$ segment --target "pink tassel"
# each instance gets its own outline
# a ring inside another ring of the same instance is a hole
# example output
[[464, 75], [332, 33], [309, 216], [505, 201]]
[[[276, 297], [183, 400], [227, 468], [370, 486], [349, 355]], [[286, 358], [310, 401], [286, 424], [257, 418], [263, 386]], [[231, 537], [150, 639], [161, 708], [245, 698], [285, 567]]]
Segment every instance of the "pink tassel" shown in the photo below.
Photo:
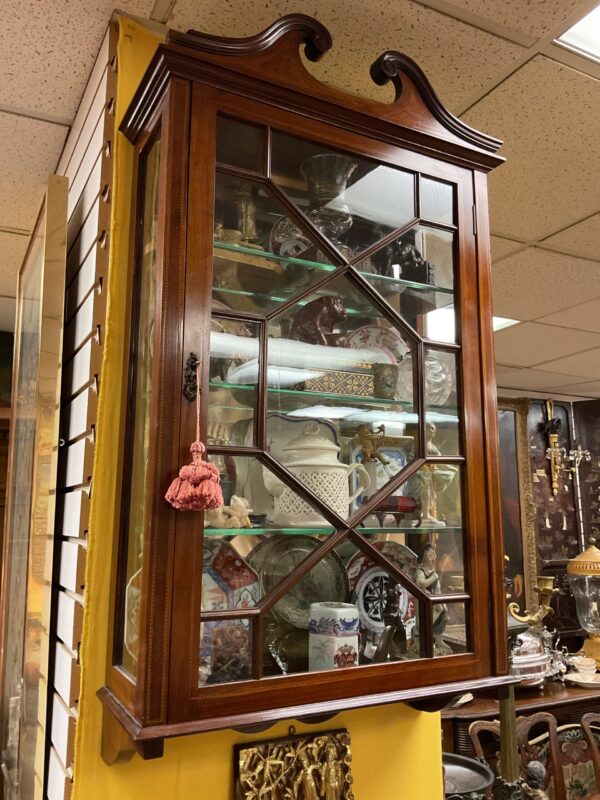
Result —
[[222, 492], [220, 485], [220, 474], [216, 465], [204, 461], [202, 457], [206, 450], [205, 446], [200, 440], [200, 364], [196, 361], [196, 440], [191, 444], [192, 463], [181, 467], [177, 478], [173, 480], [164, 498], [175, 508], [181, 510], [201, 511], [208, 509], [214, 509], [224, 504]]
[[224, 504], [220, 481], [220, 474], [216, 465], [203, 461], [202, 456], [206, 450], [202, 442], [196, 441], [191, 445], [192, 463], [181, 468], [178, 477], [173, 480], [165, 496], [166, 500], [176, 509], [197, 511], [208, 509], [214, 509]]

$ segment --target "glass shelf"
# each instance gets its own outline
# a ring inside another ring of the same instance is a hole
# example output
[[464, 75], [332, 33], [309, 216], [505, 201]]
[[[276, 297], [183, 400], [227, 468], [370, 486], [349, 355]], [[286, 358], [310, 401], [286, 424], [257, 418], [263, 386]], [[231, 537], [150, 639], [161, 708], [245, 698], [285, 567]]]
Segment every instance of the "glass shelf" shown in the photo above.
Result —
[[[289, 265], [296, 265], [328, 272], [336, 271], [337, 266], [322, 262], [302, 259], [289, 256], [283, 256], [255, 248], [215, 241], [214, 243], [215, 257], [234, 262], [242, 260], [248, 264], [265, 262], [279, 262]], [[424, 292], [453, 296], [454, 292], [450, 289], [430, 284], [425, 284], [388, 276], [358, 270], [359, 274], [370, 281], [382, 282], [387, 287], [402, 287]], [[221, 287], [215, 287], [215, 291], [222, 293], [234, 293], [246, 295], [252, 295], [252, 293]], [[286, 298], [279, 298], [283, 301]]]
[[[303, 528], [259, 527], [227, 529], [205, 527], [204, 536], [227, 537], [233, 537], [243, 535], [252, 536], [268, 534], [280, 534], [288, 536], [300, 535], [305, 536], [329, 536], [336, 532], [333, 528]], [[355, 530], [361, 534], [369, 535], [380, 534], [400, 534], [449, 533], [461, 532], [463, 528], [451, 526], [430, 527], [426, 526], [418, 527], [405, 526], [380, 528], [359, 526]]]
[[[328, 400], [362, 406], [395, 407], [399, 406], [412, 410], [414, 404], [409, 401], [354, 395], [320, 392], [315, 392], [290, 389], [279, 389], [270, 387], [268, 391], [269, 395], [275, 398], [281, 398], [275, 411], [283, 409], [285, 399], [295, 400], [302, 399], [308, 402]], [[244, 384], [234, 384], [223, 382], [211, 381], [208, 386], [212, 390], [224, 389], [229, 391], [256, 392], [256, 386]], [[457, 409], [449, 406], [428, 406], [428, 412], [436, 412], [443, 415], [449, 421], [457, 415]]]

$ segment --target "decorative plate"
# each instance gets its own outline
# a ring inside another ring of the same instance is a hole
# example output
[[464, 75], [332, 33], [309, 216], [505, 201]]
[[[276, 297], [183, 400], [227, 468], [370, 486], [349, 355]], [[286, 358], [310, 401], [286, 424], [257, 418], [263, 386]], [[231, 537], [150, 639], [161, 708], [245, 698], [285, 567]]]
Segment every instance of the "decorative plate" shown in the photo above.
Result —
[[[452, 393], [453, 385], [452, 371], [449, 366], [436, 356], [427, 353], [425, 360], [426, 384], [426, 403], [428, 407], [444, 405]], [[413, 365], [410, 352], [400, 366], [397, 386], [399, 399], [413, 402]]]
[[[387, 600], [390, 577], [387, 572], [376, 566], [364, 571], [357, 582], [353, 596], [357, 605], [361, 627], [375, 633], [382, 633], [384, 629], [383, 615]], [[414, 601], [405, 588], [400, 586], [400, 616], [405, 625], [415, 617], [415, 606]]]
[[348, 343], [353, 349], [373, 349], [381, 352], [381, 359], [378, 363], [400, 364], [407, 358], [410, 351], [410, 347], [398, 331], [390, 326], [367, 325], [350, 332], [347, 337]]
[[[405, 545], [392, 541], [376, 542], [373, 544], [382, 554], [396, 565], [411, 579], [415, 580], [417, 561], [417, 555]], [[346, 564], [350, 590], [354, 591], [357, 583], [363, 573], [373, 567], [381, 568], [367, 555], [359, 549]]]
[[309, 238], [305, 236], [300, 228], [287, 216], [283, 216], [274, 224], [270, 232], [269, 243], [270, 248], [273, 253], [291, 257], [300, 257], [303, 251], [305, 250], [312, 244]]
[[576, 672], [564, 674], [564, 679], [583, 688], [600, 688], [600, 674], [596, 674], [593, 679], [585, 679], [584, 676]]
[[[347, 574], [342, 561], [335, 552], [328, 552], [315, 567], [296, 583], [284, 597], [276, 604], [273, 611], [285, 621], [295, 627], [308, 630], [309, 624], [311, 603], [328, 601], [335, 602], [346, 602], [349, 590]], [[291, 536], [281, 535], [274, 535], [260, 543], [248, 556], [248, 561], [260, 577], [265, 595], [275, 588], [292, 570], [322, 543], [317, 537], [298, 535]]]
[[222, 539], [205, 538], [203, 545], [203, 562], [202, 607], [203, 611], [218, 611], [228, 609], [254, 607], [260, 598], [260, 583], [258, 575], [252, 568], [228, 542]]

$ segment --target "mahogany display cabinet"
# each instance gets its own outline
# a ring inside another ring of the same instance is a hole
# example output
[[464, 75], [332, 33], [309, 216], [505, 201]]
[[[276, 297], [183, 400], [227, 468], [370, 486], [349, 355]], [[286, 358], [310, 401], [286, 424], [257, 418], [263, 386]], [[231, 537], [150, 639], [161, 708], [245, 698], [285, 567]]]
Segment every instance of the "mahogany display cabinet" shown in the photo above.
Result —
[[[143, 757], [161, 756], [164, 738], [228, 727], [263, 726], [278, 720], [401, 701], [423, 708], [440, 707], [449, 696], [508, 682], [498, 481], [486, 173], [500, 163], [499, 141], [468, 127], [443, 107], [419, 67], [402, 54], [387, 51], [372, 64], [372, 79], [396, 95], [391, 103], [368, 99], [319, 83], [302, 63], [320, 59], [332, 45], [328, 32], [314, 19], [292, 14], [255, 37], [235, 40], [196, 33], [174, 34], [158, 49], [121, 126], [135, 150], [135, 251], [132, 257], [126, 412], [112, 663], [100, 697], [105, 706], [105, 758], [116, 758], [115, 731], [124, 731]], [[188, 455], [198, 424], [206, 459], [218, 468], [224, 505], [206, 512], [174, 510], [164, 496]]]

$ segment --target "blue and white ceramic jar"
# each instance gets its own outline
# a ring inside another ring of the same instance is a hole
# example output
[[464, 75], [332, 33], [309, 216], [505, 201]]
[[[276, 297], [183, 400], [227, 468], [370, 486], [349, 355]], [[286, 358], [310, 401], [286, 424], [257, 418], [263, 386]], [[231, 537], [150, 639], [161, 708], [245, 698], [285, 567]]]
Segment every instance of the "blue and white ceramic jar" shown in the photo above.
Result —
[[359, 617], [357, 607], [352, 604], [337, 602], [320, 602], [311, 604], [310, 609], [309, 634], [309, 671], [316, 671], [336, 669], [358, 665], [359, 639]]

